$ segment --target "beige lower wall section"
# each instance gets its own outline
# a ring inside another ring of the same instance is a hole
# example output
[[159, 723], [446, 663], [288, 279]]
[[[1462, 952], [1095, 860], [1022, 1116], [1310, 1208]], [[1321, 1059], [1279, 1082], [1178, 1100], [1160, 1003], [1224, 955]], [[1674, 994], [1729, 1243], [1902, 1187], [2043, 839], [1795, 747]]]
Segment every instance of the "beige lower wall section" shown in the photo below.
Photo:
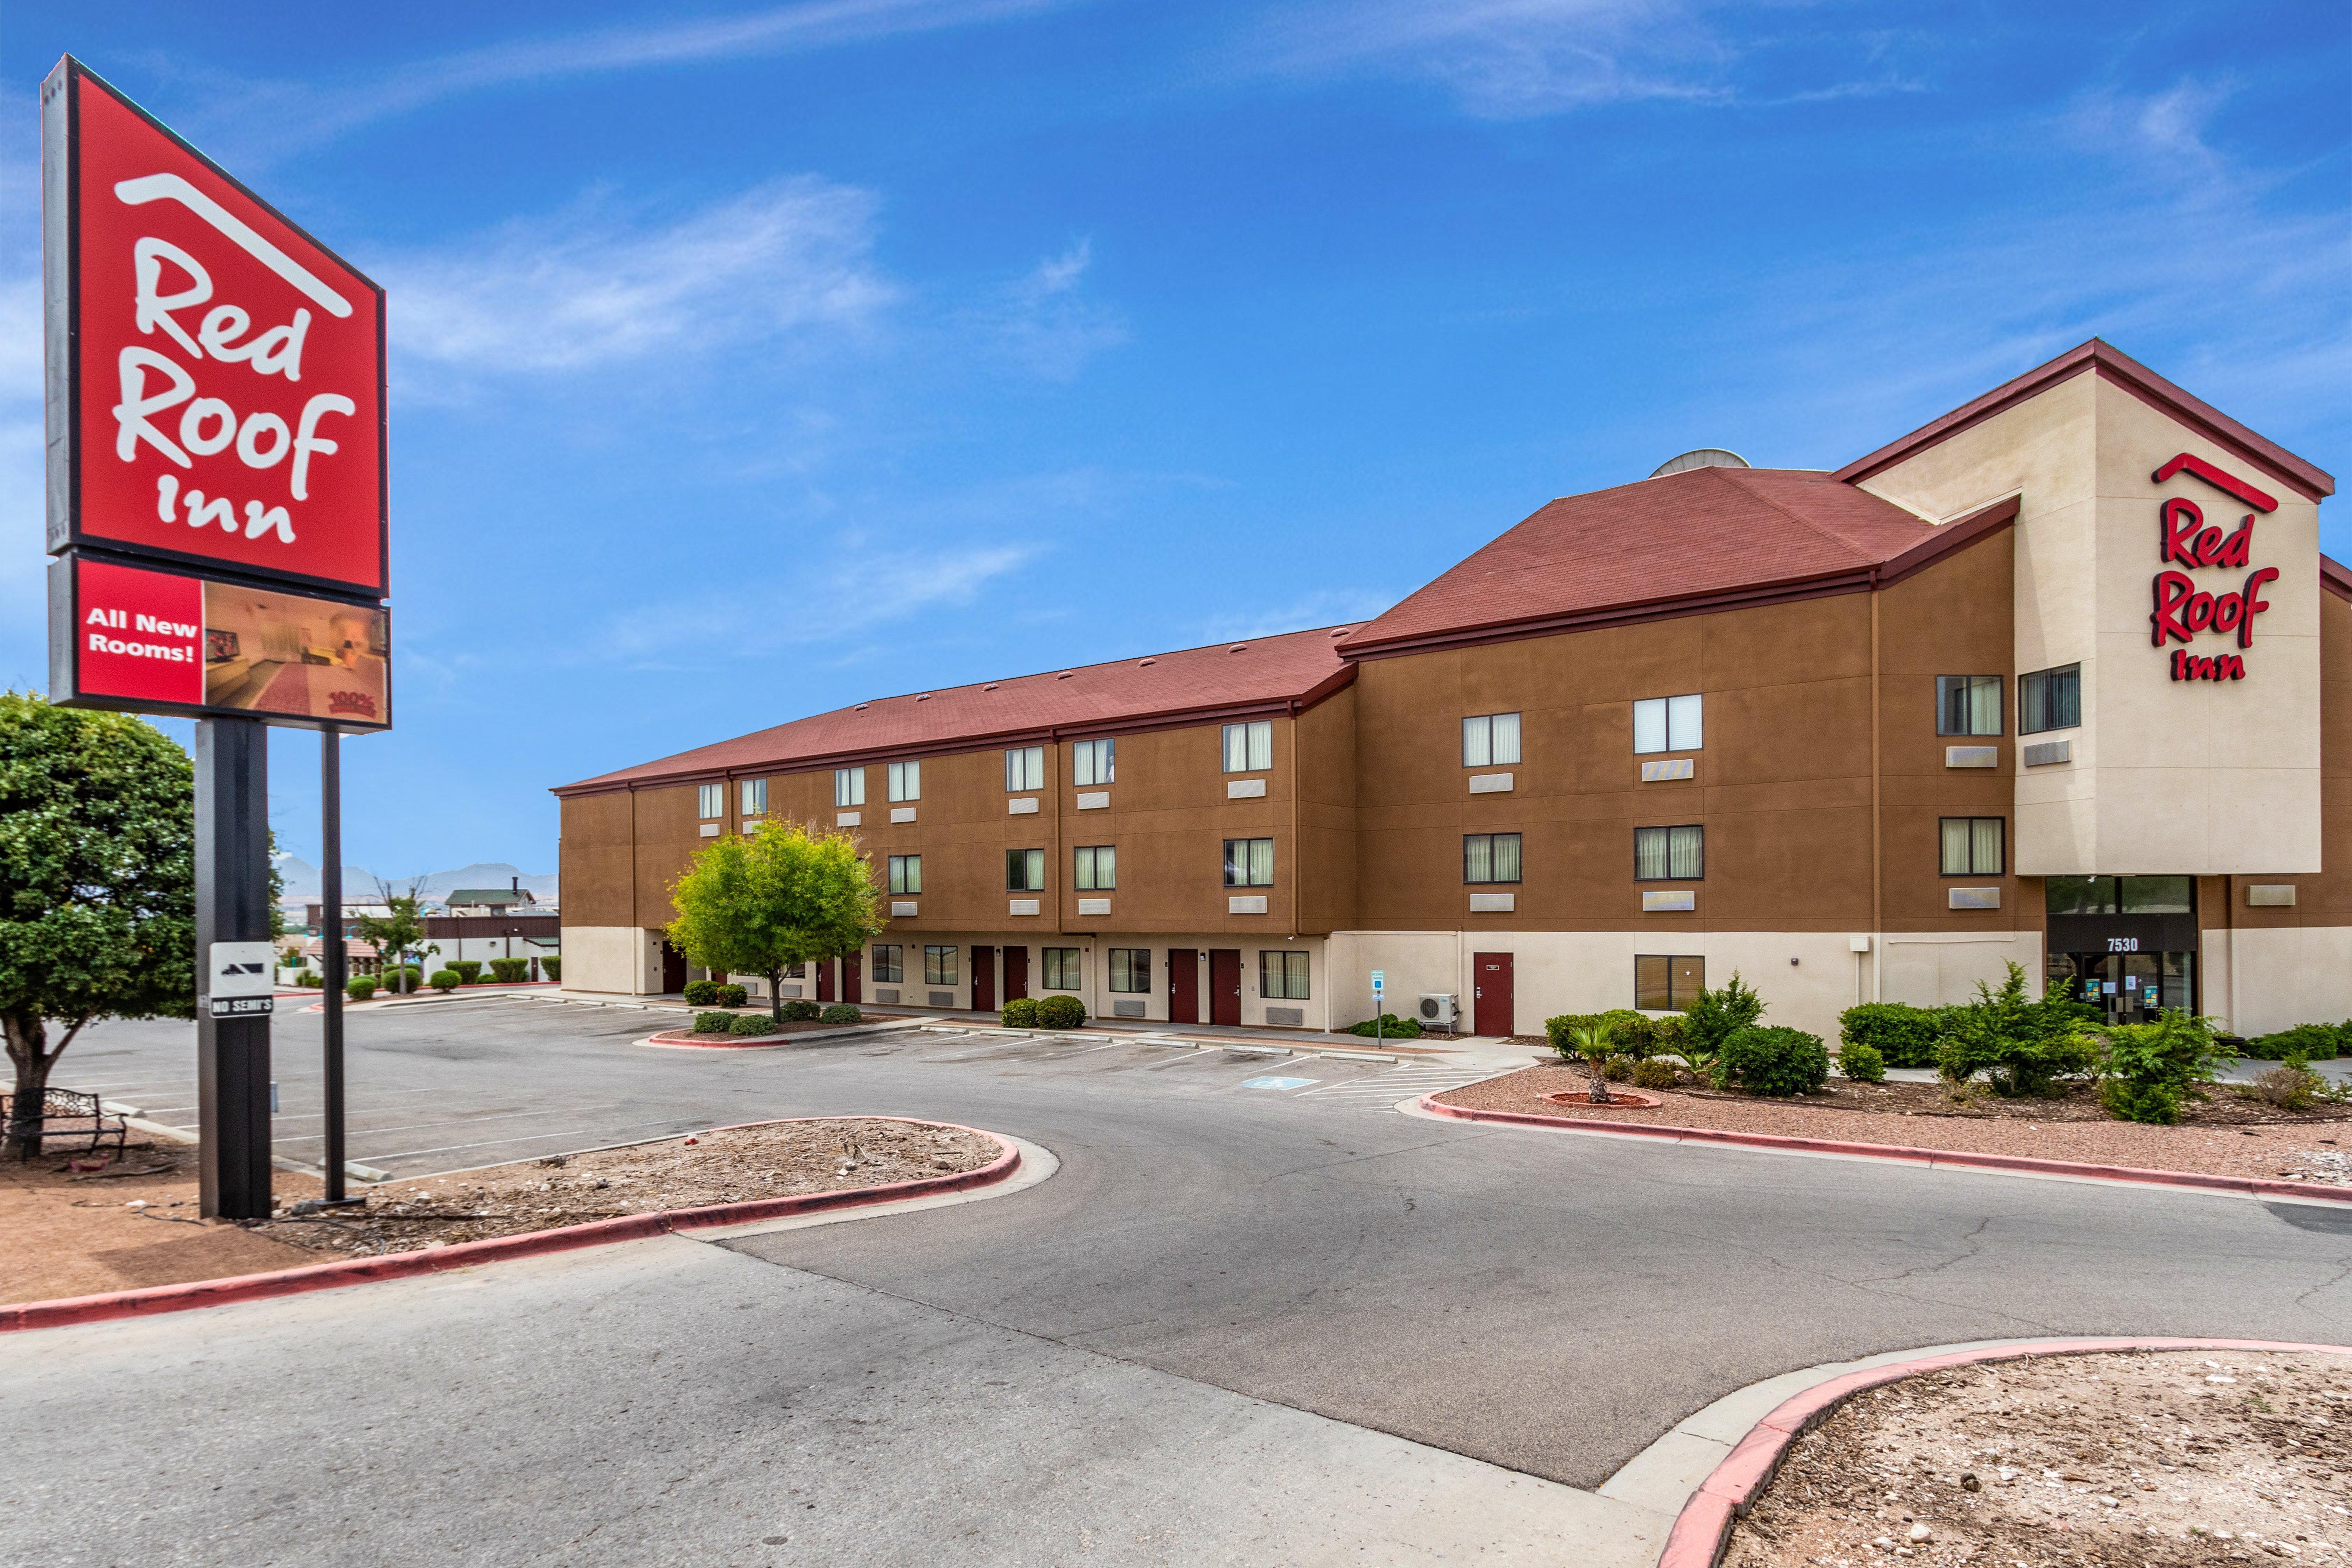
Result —
[[658, 991], [658, 932], [628, 927], [566, 926], [561, 928], [565, 990], [620, 994], [649, 994]]
[[2229, 931], [2209, 929], [2201, 933], [2205, 982], [2200, 1000], [2204, 1013], [2229, 1020], [2233, 1033], [2251, 1038], [2307, 1023], [2340, 1024], [2352, 1017], [2352, 926], [2243, 929]]

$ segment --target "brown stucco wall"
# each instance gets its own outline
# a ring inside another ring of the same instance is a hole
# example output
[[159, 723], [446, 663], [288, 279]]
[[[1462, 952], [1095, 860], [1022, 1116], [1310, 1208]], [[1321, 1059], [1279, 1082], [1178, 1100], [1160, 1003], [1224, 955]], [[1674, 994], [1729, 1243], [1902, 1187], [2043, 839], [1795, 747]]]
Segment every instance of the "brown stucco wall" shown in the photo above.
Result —
[[634, 923], [634, 909], [631, 890], [633, 798], [625, 792], [566, 798], [561, 802], [559, 864], [562, 920], [578, 926], [625, 926]]
[[[2230, 917], [2242, 929], [2352, 926], [2352, 603], [2324, 591], [2320, 595], [2322, 829], [2323, 869], [2312, 875], [2244, 875], [2235, 879], [2236, 904]], [[2297, 889], [2295, 905], [2288, 908], [2247, 906], [2245, 888], [2250, 884], [2293, 884]], [[2223, 925], [2218, 901], [2208, 900], [2203, 923], [2209, 927]]]

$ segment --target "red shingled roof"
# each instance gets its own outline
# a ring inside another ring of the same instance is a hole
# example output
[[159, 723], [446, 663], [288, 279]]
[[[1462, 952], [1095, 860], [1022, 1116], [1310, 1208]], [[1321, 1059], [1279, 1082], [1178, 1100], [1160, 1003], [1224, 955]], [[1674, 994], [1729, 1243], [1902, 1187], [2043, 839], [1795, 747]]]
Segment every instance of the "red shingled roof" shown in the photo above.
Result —
[[1348, 683], [1354, 672], [1335, 652], [1347, 627], [1326, 627], [885, 699], [827, 712], [554, 789], [561, 795], [749, 772], [845, 764], [858, 760], [996, 743], [1015, 744], [1178, 721], [1206, 722], [1221, 714], [1307, 704]]
[[1679, 600], [1694, 610], [1763, 590], [1866, 574], [1944, 535], [1958, 544], [1960, 523], [1941, 530], [1887, 500], [1816, 471], [1708, 467], [1554, 500], [1395, 606], [1341, 640], [1341, 651], [1351, 654], [1589, 621], [1596, 616]]

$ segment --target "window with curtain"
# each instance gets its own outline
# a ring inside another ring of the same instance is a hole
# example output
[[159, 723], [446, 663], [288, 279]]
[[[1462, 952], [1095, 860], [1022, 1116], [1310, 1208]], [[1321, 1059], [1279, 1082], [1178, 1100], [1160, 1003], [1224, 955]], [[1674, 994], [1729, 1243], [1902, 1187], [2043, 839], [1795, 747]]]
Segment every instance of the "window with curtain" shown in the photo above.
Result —
[[1028, 849], [1011, 849], [1006, 852], [1007, 889], [1013, 891], [1044, 891], [1045, 866], [1045, 851], [1041, 848]]
[[1696, 825], [1636, 828], [1634, 837], [1637, 880], [1696, 879], [1704, 878], [1704, 827]]
[[888, 890], [895, 895], [914, 895], [922, 892], [922, 858], [920, 855], [895, 855], [887, 858]]
[[897, 944], [877, 944], [873, 950], [873, 981], [882, 984], [898, 984], [903, 983], [902, 947]]
[[1702, 750], [1702, 696], [1696, 694], [1679, 696], [1636, 700], [1633, 705], [1634, 752], [1641, 753]]
[[919, 801], [921, 795], [920, 776], [920, 761], [893, 762], [887, 765], [888, 799], [894, 803]]
[[724, 813], [725, 789], [723, 784], [705, 784], [698, 787], [698, 814], [699, 818], [706, 820], [721, 817]]
[[1113, 948], [1108, 951], [1109, 973], [1108, 989], [1115, 993], [1134, 994], [1148, 993], [1151, 987], [1152, 953], [1150, 949]]
[[959, 948], [951, 945], [927, 945], [925, 949], [924, 968], [926, 984], [940, 986], [951, 986], [959, 984], [960, 971]]
[[1271, 769], [1272, 725], [1270, 720], [1223, 725], [1223, 771], [1226, 773], [1264, 772]]
[[841, 807], [860, 806], [865, 803], [866, 788], [865, 771], [862, 767], [835, 770], [836, 805]]
[[1073, 784], [1080, 787], [1106, 785], [1115, 781], [1115, 741], [1109, 738], [1075, 742], [1073, 746]]
[[1028, 747], [1009, 749], [1005, 752], [1006, 788], [1009, 793], [1019, 793], [1043, 789], [1043, 747]]
[[1075, 887], [1080, 890], [1112, 890], [1116, 888], [1115, 847], [1109, 846], [1079, 847], [1075, 849]]
[[1309, 954], [1304, 951], [1287, 950], [1261, 951], [1260, 995], [1268, 1000], [1309, 1000]]
[[1224, 885], [1228, 887], [1253, 887], [1272, 886], [1274, 879], [1274, 840], [1270, 837], [1224, 840]]
[[1997, 736], [2002, 733], [2002, 677], [1997, 676], [1939, 676], [1937, 679], [1937, 734], [1952, 736]]
[[2020, 693], [2018, 733], [2024, 735], [2080, 725], [2080, 665], [2072, 664], [2021, 675], [2019, 679]]
[[740, 814], [746, 816], [762, 815], [766, 811], [767, 795], [767, 779], [740, 781]]
[[1521, 760], [1521, 714], [1514, 712], [1465, 718], [1462, 721], [1463, 765], [1470, 767], [1517, 764]]
[[1517, 833], [1465, 835], [1464, 840], [1464, 880], [1468, 883], [1518, 883], [1521, 879], [1521, 835]]
[[1637, 955], [1635, 959], [1635, 1008], [1646, 1011], [1686, 1011], [1705, 986], [1705, 960], [1702, 956]]
[[1074, 947], [1047, 947], [1043, 950], [1044, 987], [1051, 990], [1074, 991], [1082, 990], [1080, 949]]
[[2000, 817], [1941, 817], [1941, 874], [1947, 876], [1998, 876], [2003, 874], [2005, 860], [2005, 819]]

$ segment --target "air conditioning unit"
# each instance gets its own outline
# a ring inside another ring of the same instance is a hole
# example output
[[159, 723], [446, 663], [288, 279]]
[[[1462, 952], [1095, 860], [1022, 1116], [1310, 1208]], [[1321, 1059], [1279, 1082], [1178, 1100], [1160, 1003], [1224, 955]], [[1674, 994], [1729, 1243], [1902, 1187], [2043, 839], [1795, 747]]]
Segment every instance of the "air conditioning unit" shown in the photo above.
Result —
[[1426, 1027], [1442, 1027], [1450, 1031], [1454, 1027], [1458, 1014], [1456, 995], [1453, 994], [1423, 994], [1419, 1005], [1420, 1022]]

